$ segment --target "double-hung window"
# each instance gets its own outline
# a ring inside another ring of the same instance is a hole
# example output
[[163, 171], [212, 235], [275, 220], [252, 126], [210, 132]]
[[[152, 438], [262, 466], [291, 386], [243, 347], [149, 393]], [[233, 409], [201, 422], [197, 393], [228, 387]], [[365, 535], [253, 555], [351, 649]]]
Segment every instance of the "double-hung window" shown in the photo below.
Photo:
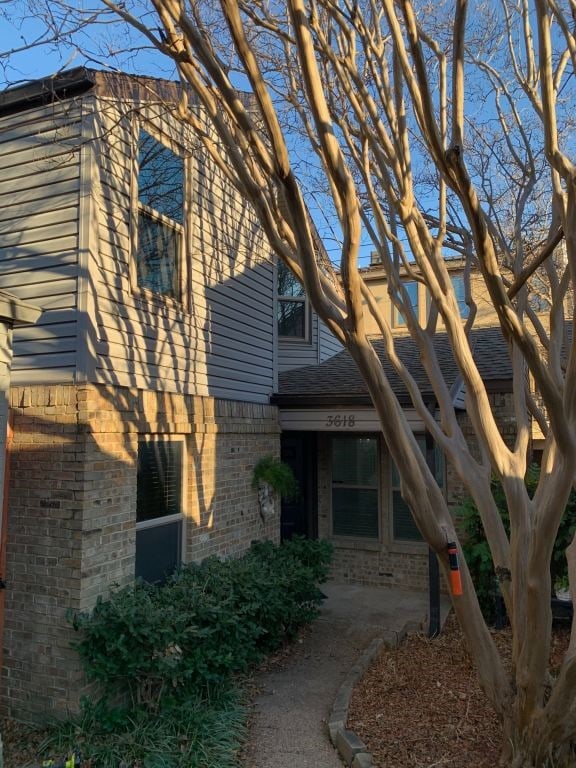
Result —
[[182, 505], [183, 493], [184, 445], [183, 441], [150, 439], [138, 441], [136, 544], [136, 557], [135, 576], [149, 582], [161, 582], [181, 564], [182, 544], [183, 514]]
[[332, 531], [335, 536], [347, 536], [368, 539], [379, 539], [379, 454], [377, 437], [349, 436], [333, 436], [331, 461], [332, 481]]
[[277, 321], [279, 337], [294, 339], [306, 340], [308, 336], [307, 303], [303, 287], [292, 273], [282, 262], [278, 262], [277, 281]]
[[182, 281], [184, 205], [184, 159], [144, 130], [140, 130], [138, 142], [138, 216], [136, 240], [136, 286], [180, 301], [182, 297]]

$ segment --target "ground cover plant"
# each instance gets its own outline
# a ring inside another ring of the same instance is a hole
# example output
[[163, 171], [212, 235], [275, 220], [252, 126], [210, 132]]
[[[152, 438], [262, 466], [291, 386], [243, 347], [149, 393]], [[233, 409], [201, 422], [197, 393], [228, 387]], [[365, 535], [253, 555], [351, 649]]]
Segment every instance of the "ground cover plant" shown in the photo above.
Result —
[[52, 728], [40, 749], [44, 754], [60, 758], [73, 753], [82, 755], [83, 764], [104, 768], [227, 768], [235, 765], [246, 721], [239, 677], [317, 616], [323, 596], [318, 587], [328, 576], [331, 548], [330, 543], [296, 539], [279, 546], [269, 542], [256, 542], [243, 557], [224, 561], [213, 558], [186, 566], [161, 586], [141, 583], [114, 591], [107, 600], [100, 599], [92, 612], [70, 616], [79, 637], [75, 644], [88, 679], [97, 682], [101, 697], [84, 701], [80, 716]]

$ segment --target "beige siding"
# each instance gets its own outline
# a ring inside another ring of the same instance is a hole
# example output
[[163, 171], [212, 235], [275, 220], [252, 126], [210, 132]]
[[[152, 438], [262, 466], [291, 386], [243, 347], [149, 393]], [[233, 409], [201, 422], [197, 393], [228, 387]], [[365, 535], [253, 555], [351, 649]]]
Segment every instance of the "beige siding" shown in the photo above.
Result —
[[75, 375], [77, 339], [78, 237], [80, 175], [81, 111], [78, 103], [72, 101], [28, 110], [0, 119], [0, 280], [2, 288], [39, 306], [44, 310], [38, 326], [15, 329], [14, 335], [14, 355], [12, 381], [16, 383], [33, 380], [43, 382], [72, 381]]
[[[93, 192], [98, 204], [98, 245], [97, 266], [93, 274], [96, 291], [97, 351], [96, 381], [132, 386], [260, 402], [266, 402], [273, 384], [273, 357], [272, 270], [262, 238], [257, 230], [252, 212], [190, 142], [184, 141], [190, 180], [189, 213], [187, 234], [189, 299], [180, 303], [135, 290], [131, 282], [131, 236], [134, 128], [127, 116], [123, 118], [116, 107], [99, 99], [95, 108], [100, 120], [97, 133], [106, 138], [95, 143], [93, 164], [98, 170]], [[142, 109], [144, 126], [183, 145], [181, 129], [150, 109]]]

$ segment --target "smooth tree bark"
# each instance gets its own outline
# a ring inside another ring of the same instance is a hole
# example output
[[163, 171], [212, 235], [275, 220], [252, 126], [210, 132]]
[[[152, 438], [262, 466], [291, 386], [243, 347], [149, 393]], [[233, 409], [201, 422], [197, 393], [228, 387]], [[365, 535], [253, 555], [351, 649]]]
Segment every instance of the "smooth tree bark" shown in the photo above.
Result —
[[[300, 280], [314, 309], [355, 360], [374, 402], [385, 441], [401, 477], [401, 490], [419, 528], [448, 577], [447, 543], [459, 537], [441, 488], [431, 474], [367, 332], [367, 317], [376, 321], [389, 360], [408, 391], [419, 417], [462, 481], [479, 510], [513, 629], [512, 669], [506, 668], [484, 621], [466, 564], [461, 557], [463, 595], [452, 600], [482, 685], [504, 725], [503, 764], [517, 766], [572, 765], [576, 710], [576, 641], [574, 633], [558, 676], [553, 680], [548, 666], [551, 634], [550, 557], [576, 471], [576, 358], [573, 345], [574, 270], [576, 266], [576, 169], [574, 155], [575, 0], [448, 0], [433, 4], [409, 0], [150, 0], [140, 5], [100, 0], [106, 12], [124, 21], [142, 41], [171, 59], [183, 84], [181, 101], [173, 112], [190, 126], [223, 175], [251, 202], [274, 253]], [[468, 319], [463, 323], [446, 262], [456, 256], [479, 275], [511, 354], [516, 435], [511, 443], [503, 433], [473, 355], [470, 337], [477, 309], [467, 284]], [[396, 352], [393, 328], [363, 279], [359, 258], [365, 239], [381, 259], [393, 304], [404, 318], [434, 392], [434, 414]], [[440, 326], [447, 335], [466, 394], [467, 411], [474, 430], [474, 445], [463, 432], [432, 341]], [[541, 476], [535, 496], [530, 499], [523, 479], [530, 459], [533, 424], [538, 424], [544, 436]], [[319, 200], [337, 237], [337, 256], [331, 259], [309, 213], [308, 200]], [[421, 327], [403, 282], [406, 277], [425, 284], [431, 302], [428, 322]], [[511, 534], [508, 538], [491, 491], [491, 476], [499, 477], [509, 506]], [[567, 549], [571, 586], [576, 582], [576, 551], [573, 543]]]

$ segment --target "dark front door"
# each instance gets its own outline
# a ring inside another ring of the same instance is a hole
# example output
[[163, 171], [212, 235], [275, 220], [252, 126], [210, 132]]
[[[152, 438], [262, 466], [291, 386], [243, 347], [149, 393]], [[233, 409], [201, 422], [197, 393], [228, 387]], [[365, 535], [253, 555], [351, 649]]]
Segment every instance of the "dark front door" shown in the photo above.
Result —
[[309, 538], [317, 538], [316, 470], [316, 437], [315, 433], [284, 432], [281, 437], [281, 459], [291, 467], [298, 484], [298, 494], [295, 498], [288, 500], [283, 500], [281, 514], [281, 535], [283, 541], [289, 539], [294, 535], [303, 535]]

